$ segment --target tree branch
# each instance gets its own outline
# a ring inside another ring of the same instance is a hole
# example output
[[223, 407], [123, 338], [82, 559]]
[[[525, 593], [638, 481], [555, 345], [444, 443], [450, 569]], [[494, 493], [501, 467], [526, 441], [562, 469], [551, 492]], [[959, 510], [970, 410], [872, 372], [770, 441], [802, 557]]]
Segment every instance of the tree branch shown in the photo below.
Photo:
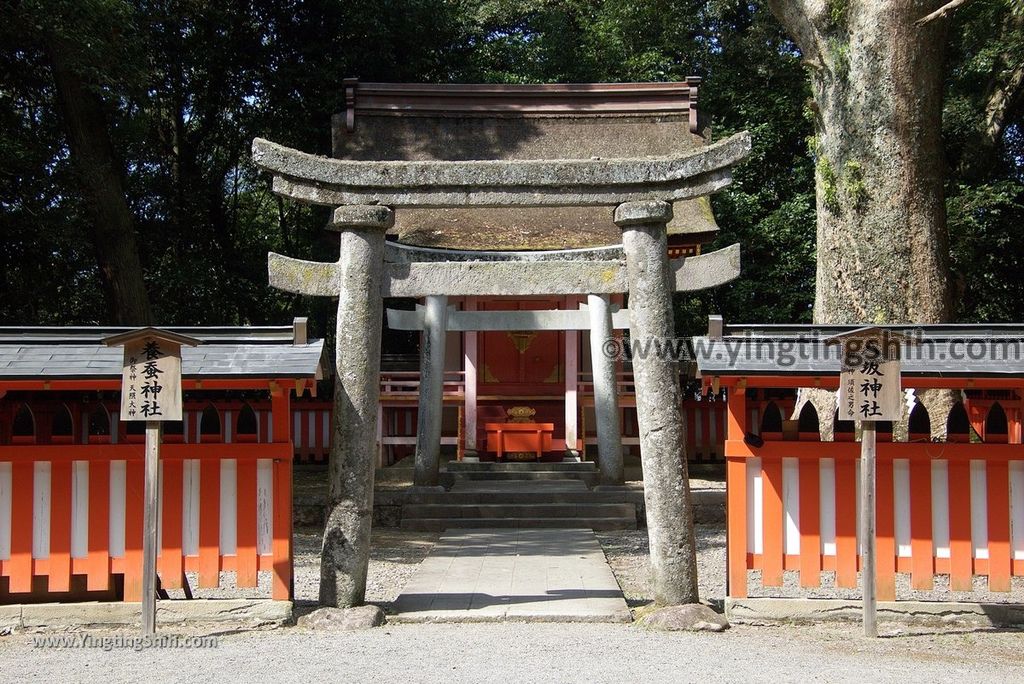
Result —
[[811, 66], [817, 68], [823, 67], [823, 51], [821, 47], [820, 34], [809, 17], [805, 3], [801, 0], [768, 0], [769, 9], [794, 41], [802, 53], [805, 62]]
[[944, 18], [951, 14], [958, 8], [971, 2], [973, 0], [951, 0], [949, 2], [927, 15], [915, 21], [915, 26], [922, 26], [932, 21]]
[[1024, 64], [1017, 64], [1006, 76], [998, 87], [996, 87], [990, 92], [986, 102], [985, 111], [985, 132], [986, 142], [994, 146], [1001, 136], [1005, 127], [1007, 116], [1024, 93]]

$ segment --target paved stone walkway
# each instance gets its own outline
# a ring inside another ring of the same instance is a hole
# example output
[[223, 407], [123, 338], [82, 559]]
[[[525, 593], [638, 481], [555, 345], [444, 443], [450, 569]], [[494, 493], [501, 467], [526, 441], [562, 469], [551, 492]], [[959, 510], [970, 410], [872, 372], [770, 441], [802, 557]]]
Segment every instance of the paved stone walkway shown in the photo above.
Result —
[[631, 617], [623, 596], [594, 533], [587, 529], [480, 529], [476, 530], [454, 530], [444, 534], [397, 599], [397, 614], [388, 620], [428, 622], [474, 622], [511, 620], [534, 621], [630, 622]]

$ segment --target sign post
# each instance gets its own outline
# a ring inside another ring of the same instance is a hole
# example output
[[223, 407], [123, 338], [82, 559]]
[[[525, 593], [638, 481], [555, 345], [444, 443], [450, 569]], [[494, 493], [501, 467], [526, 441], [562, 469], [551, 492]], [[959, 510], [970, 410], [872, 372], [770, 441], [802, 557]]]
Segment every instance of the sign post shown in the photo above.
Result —
[[842, 364], [838, 402], [838, 420], [859, 421], [861, 426], [860, 520], [861, 568], [863, 603], [863, 625], [865, 637], [877, 637], [876, 602], [876, 508], [875, 504], [876, 484], [876, 421], [892, 421], [901, 419], [903, 396], [901, 383], [900, 342], [905, 336], [872, 326], [826, 339], [827, 344], [842, 344]]
[[182, 416], [181, 363], [181, 345], [194, 346], [200, 343], [196, 339], [168, 331], [148, 327], [108, 337], [102, 341], [108, 346], [124, 346], [122, 377], [120, 419], [124, 421], [145, 421], [145, 466], [143, 531], [142, 614], [142, 633], [146, 636], [155, 634], [156, 612], [156, 566], [160, 491], [159, 472], [159, 457], [163, 421], [180, 421]]

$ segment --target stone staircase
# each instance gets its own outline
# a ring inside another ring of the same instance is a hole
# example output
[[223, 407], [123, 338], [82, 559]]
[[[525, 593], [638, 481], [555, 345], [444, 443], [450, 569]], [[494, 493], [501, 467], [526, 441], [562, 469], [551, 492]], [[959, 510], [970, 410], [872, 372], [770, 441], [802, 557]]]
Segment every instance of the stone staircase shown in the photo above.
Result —
[[440, 483], [448, 489], [460, 482], [526, 482], [575, 480], [582, 482], [589, 488], [599, 484], [599, 473], [594, 462], [481, 462], [449, 461], [440, 474]]
[[454, 528], [587, 528], [595, 530], [637, 529], [636, 495], [626, 488], [604, 487], [592, 489], [599, 481], [599, 474], [594, 463], [481, 463], [451, 462], [442, 474], [442, 481], [449, 489], [413, 489], [406, 494], [402, 512], [401, 527], [408, 530], [437, 531]]

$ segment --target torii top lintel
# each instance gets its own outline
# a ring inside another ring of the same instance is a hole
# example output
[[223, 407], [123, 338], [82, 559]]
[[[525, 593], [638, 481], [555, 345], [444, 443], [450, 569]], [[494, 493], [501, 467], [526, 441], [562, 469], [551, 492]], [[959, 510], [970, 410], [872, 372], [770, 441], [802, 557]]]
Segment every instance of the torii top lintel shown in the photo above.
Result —
[[258, 138], [253, 142], [253, 158], [258, 167], [272, 173], [274, 192], [305, 202], [325, 205], [382, 204], [394, 207], [614, 206], [627, 202], [650, 200], [673, 201], [705, 196], [731, 183], [731, 167], [743, 159], [751, 149], [750, 133], [740, 132], [722, 141], [673, 157], [597, 159], [430, 161], [358, 161], [333, 159], [305, 153]]

